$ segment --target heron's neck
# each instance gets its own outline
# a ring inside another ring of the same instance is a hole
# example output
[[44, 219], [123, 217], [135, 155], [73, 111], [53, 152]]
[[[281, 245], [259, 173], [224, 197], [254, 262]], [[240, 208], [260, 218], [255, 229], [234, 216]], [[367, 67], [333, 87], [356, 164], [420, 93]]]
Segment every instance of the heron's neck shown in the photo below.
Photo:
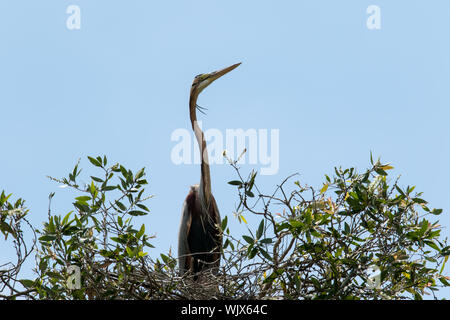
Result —
[[210, 201], [211, 197], [211, 184], [209, 162], [208, 153], [205, 139], [204, 134], [199, 125], [197, 121], [196, 112], [196, 107], [198, 94], [191, 92], [190, 103], [190, 115], [192, 127], [198, 144], [201, 157], [201, 168], [200, 191], [200, 195], [203, 196], [206, 205], [209, 206]]

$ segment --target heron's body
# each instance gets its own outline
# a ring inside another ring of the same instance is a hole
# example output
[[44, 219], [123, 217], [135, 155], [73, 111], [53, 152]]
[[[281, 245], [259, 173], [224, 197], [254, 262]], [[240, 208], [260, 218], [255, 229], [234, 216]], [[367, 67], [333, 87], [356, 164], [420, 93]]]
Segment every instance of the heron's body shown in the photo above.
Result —
[[214, 198], [212, 195], [209, 209], [204, 207], [199, 190], [199, 185], [193, 185], [191, 188], [183, 204], [182, 217], [182, 221], [180, 229], [179, 248], [178, 247], [180, 269], [184, 272], [191, 270], [195, 274], [206, 268], [218, 267], [220, 263], [220, 254], [222, 238], [219, 230], [216, 224], [221, 221], [219, 212]]
[[200, 184], [191, 186], [190, 190], [184, 202], [183, 206], [181, 222], [179, 231], [178, 254], [179, 267], [182, 275], [189, 271], [194, 273], [194, 279], [197, 279], [197, 274], [206, 269], [211, 269], [216, 272], [220, 264], [220, 260], [222, 245], [222, 235], [220, 229], [221, 218], [214, 198], [211, 191], [211, 185], [208, 155], [204, 135], [197, 122], [196, 112], [197, 108], [197, 99], [201, 91], [215, 80], [237, 67], [240, 64], [236, 64], [229, 67], [210, 74], [203, 74], [196, 76], [191, 88], [189, 107], [191, 124], [197, 140], [201, 156], [201, 175]]

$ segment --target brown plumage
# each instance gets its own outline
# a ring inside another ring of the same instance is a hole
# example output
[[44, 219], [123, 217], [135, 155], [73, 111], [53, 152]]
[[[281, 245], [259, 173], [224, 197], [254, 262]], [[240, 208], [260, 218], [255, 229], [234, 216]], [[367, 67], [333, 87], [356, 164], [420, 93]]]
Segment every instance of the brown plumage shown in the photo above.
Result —
[[195, 77], [191, 88], [189, 104], [190, 119], [193, 131], [194, 131], [201, 155], [201, 175], [200, 184], [191, 186], [190, 190], [183, 204], [182, 217], [179, 231], [178, 248], [178, 256], [180, 273], [194, 272], [194, 279], [197, 279], [199, 272], [206, 269], [211, 269], [214, 273], [220, 265], [220, 260], [222, 245], [222, 237], [220, 229], [221, 218], [214, 198], [211, 191], [211, 184], [209, 164], [207, 149], [204, 134], [198, 125], [196, 111], [198, 107], [197, 102], [198, 97], [202, 90], [215, 80], [237, 67], [240, 63], [218, 71], [207, 74], [201, 74]]

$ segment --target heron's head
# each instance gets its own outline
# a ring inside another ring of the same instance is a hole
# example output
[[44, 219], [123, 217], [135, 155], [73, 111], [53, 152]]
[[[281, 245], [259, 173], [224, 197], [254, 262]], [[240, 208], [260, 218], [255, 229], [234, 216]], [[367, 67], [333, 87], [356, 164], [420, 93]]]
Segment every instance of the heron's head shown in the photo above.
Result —
[[191, 93], [195, 93], [197, 96], [208, 86], [213, 82], [224, 75], [231, 71], [240, 65], [242, 63], [237, 63], [226, 68], [206, 74], [200, 74], [196, 76], [192, 84], [191, 91]]

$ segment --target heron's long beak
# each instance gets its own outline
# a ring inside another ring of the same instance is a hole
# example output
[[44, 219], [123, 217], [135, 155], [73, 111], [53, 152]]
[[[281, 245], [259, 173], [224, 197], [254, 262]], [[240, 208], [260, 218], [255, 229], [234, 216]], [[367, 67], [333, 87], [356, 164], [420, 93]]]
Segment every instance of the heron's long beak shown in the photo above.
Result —
[[232, 65], [223, 69], [218, 71], [212, 72], [208, 78], [209, 82], [210, 83], [211, 83], [224, 75], [238, 67], [241, 63], [237, 63], [237, 64]]
[[[213, 82], [224, 75], [231, 71], [240, 65], [242, 63], [237, 63], [221, 70], [209, 73], [210, 74], [204, 74], [197, 76], [193, 83], [191, 91], [191, 96], [197, 97], [201, 92]], [[198, 80], [197, 79], [198, 77], [202, 77]]]

